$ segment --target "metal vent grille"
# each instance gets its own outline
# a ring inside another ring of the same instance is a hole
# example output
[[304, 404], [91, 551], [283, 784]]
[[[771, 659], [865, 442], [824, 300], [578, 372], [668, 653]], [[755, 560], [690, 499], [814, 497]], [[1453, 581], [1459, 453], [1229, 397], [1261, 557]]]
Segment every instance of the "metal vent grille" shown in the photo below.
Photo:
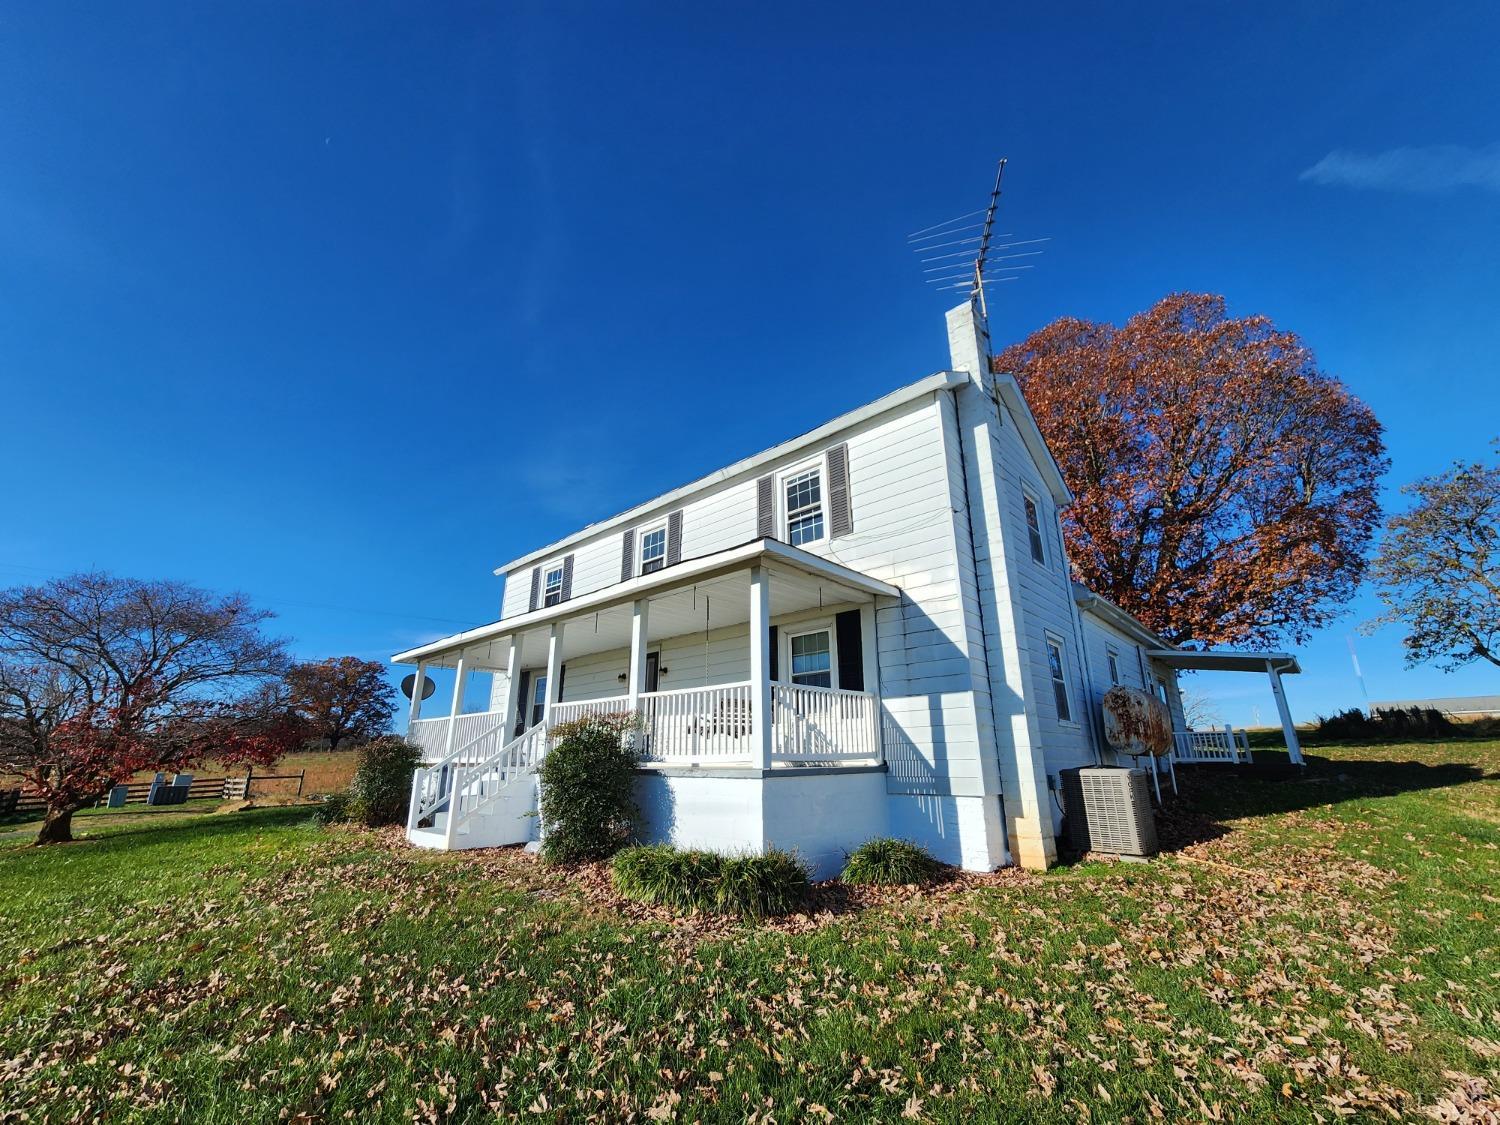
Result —
[[1149, 791], [1149, 776], [1146, 770], [1099, 767], [1086, 767], [1061, 771], [1060, 776], [1070, 844], [1078, 851], [1094, 851], [1143, 856], [1156, 854], [1157, 849], [1156, 827]]

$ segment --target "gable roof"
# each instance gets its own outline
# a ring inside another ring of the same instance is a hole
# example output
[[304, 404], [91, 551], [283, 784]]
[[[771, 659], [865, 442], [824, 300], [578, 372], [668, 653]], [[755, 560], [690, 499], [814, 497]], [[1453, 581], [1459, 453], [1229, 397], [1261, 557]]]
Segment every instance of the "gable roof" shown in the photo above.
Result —
[[610, 518], [589, 524], [577, 531], [497, 567], [493, 573], [501, 575], [543, 559], [583, 540], [667, 508], [710, 485], [720, 484], [751, 473], [778, 459], [826, 439], [861, 422], [926, 395], [962, 385], [969, 378], [965, 372], [939, 371], [828, 421], [804, 433], [635, 506]]

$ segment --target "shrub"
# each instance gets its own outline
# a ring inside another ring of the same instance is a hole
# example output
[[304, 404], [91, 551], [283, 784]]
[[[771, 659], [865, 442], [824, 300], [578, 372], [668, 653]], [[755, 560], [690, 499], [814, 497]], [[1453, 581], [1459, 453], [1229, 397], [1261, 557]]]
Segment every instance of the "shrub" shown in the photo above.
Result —
[[314, 809], [312, 815], [316, 822], [322, 824], [342, 823], [350, 819], [351, 798], [348, 790], [328, 793]]
[[847, 883], [863, 885], [901, 885], [922, 884], [932, 880], [940, 873], [941, 865], [922, 848], [908, 841], [890, 838], [877, 838], [866, 842], [849, 855], [840, 879]]
[[1367, 714], [1358, 708], [1352, 708], [1318, 720], [1317, 734], [1320, 739], [1335, 741], [1361, 741], [1383, 739], [1413, 739], [1451, 737], [1459, 732], [1459, 727], [1444, 713], [1436, 709], [1415, 707], [1382, 709]]
[[616, 889], [628, 898], [685, 912], [715, 912], [757, 918], [790, 912], [803, 901], [810, 887], [808, 867], [793, 854], [773, 848], [764, 854], [727, 857], [704, 851], [678, 849], [666, 844], [627, 848], [616, 855], [611, 868]]
[[608, 858], [631, 841], [638, 812], [634, 799], [635, 768], [640, 757], [632, 737], [633, 723], [628, 715], [587, 716], [553, 728], [552, 741], [539, 769], [542, 856], [549, 861], [568, 863]]
[[370, 827], [406, 823], [414, 772], [423, 759], [418, 747], [397, 736], [386, 736], [366, 743], [359, 748], [356, 769], [348, 790], [348, 818]]

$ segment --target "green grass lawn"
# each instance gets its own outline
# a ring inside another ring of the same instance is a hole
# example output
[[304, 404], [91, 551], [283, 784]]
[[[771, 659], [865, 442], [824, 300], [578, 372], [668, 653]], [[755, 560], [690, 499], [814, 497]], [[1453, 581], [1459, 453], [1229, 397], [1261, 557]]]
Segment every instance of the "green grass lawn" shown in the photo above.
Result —
[[476, 1120], [532, 1114], [551, 1119], [870, 1120], [1385, 1119], [1417, 1116], [1446, 1095], [1463, 1104], [1500, 1080], [1500, 741], [1444, 745], [1318, 748], [1306, 781], [1241, 780], [1203, 767], [1165, 828], [1194, 841], [1149, 864], [1090, 863], [938, 889], [792, 925], [680, 925], [615, 905], [588, 879], [546, 869], [512, 851], [443, 855], [406, 850], [397, 834], [316, 828], [300, 808], [79, 818], [83, 842], [45, 850], [0, 841], [0, 1120]]

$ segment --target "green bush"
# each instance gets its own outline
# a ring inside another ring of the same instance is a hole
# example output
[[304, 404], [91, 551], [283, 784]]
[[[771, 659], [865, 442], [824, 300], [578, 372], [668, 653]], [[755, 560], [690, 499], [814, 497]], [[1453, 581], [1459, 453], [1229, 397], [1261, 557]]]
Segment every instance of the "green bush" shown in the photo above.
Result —
[[1351, 708], [1327, 717], [1319, 717], [1316, 734], [1319, 739], [1330, 741], [1361, 741], [1391, 739], [1401, 740], [1452, 737], [1462, 729], [1442, 711], [1413, 706], [1408, 708], [1379, 709], [1368, 714], [1358, 708]]
[[808, 867], [792, 853], [774, 849], [760, 855], [726, 857], [710, 852], [678, 849], [666, 844], [627, 848], [616, 855], [612, 865], [613, 880], [618, 891], [625, 897], [686, 912], [716, 912], [755, 918], [787, 913], [802, 903], [810, 888]]
[[547, 861], [567, 863], [608, 858], [631, 841], [638, 812], [634, 799], [635, 769], [639, 759], [629, 715], [592, 715], [553, 728], [552, 741], [539, 769], [542, 842], [541, 854]]
[[350, 819], [351, 798], [347, 789], [325, 795], [322, 800], [314, 809], [312, 815], [314, 820], [321, 824], [343, 823]]
[[840, 879], [846, 883], [864, 885], [907, 885], [927, 883], [937, 877], [942, 866], [922, 848], [908, 841], [890, 838], [876, 838], [865, 843], [850, 854]]
[[348, 818], [370, 827], [406, 823], [414, 773], [423, 760], [418, 747], [397, 736], [386, 736], [368, 742], [359, 748], [356, 769], [348, 790]]

